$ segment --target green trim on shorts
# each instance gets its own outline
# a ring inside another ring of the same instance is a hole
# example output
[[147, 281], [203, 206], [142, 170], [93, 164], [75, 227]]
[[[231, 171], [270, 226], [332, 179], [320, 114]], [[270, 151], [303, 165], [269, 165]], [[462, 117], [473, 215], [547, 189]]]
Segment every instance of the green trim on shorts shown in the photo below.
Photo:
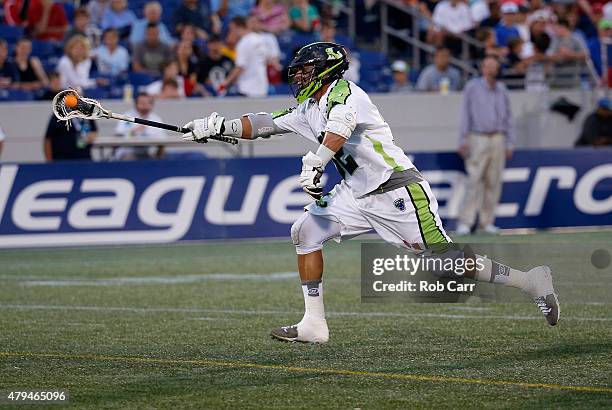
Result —
[[389, 155], [384, 149], [381, 142], [367, 135], [364, 135], [373, 145], [374, 150], [383, 157], [384, 161], [391, 167], [392, 167], [394, 172], [400, 172], [405, 170], [403, 166], [399, 165], [394, 158]]
[[447, 244], [449, 242], [444, 235], [436, 223], [435, 216], [429, 207], [430, 201], [423, 187], [418, 183], [413, 183], [406, 186], [406, 189], [409, 195], [415, 210], [420, 232], [424, 242], [424, 246], [428, 247], [437, 244]]

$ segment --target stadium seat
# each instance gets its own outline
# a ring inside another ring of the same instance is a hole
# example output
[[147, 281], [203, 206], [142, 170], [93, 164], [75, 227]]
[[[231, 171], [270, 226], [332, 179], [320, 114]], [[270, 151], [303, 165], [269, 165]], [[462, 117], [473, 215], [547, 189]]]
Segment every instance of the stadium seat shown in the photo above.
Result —
[[95, 99], [104, 99], [108, 98], [110, 94], [109, 93], [108, 89], [104, 87], [95, 87], [97, 88], [92, 88], [84, 90], [84, 96]]
[[131, 83], [135, 90], [137, 90], [141, 87], [149, 84], [156, 80], [156, 78], [146, 73], [134, 72], [130, 72], [128, 75], [128, 79], [130, 83]]
[[0, 24], [0, 37], [6, 40], [10, 44], [15, 43], [17, 39], [23, 37], [24, 33], [24, 29], [21, 27], [12, 26], [3, 24]]
[[34, 96], [32, 92], [21, 90], [2, 90], [0, 93], [0, 101], [30, 101], [34, 100]]
[[32, 40], [32, 55], [38, 57], [42, 60], [43, 59], [47, 59], [51, 57], [60, 57], [63, 53], [63, 44], [49, 41]]

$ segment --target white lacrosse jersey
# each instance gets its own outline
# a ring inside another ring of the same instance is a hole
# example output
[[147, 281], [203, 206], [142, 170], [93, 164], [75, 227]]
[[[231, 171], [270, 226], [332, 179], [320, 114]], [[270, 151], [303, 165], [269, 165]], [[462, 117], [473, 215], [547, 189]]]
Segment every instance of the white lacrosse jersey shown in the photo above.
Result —
[[[274, 123], [277, 128], [287, 132], [294, 132], [316, 143], [322, 143], [325, 133], [326, 125], [333, 110], [339, 110], [333, 113], [336, 117], [341, 112], [349, 122], [356, 123], [355, 129], [333, 159], [334, 164], [355, 197], [360, 197], [373, 191], [389, 179], [393, 172], [406, 170], [415, 167], [400, 147], [394, 144], [391, 130], [367, 94], [353, 82], [341, 79], [333, 82], [318, 103], [311, 97], [296, 107], [272, 113]], [[353, 114], [357, 118], [350, 118]]]

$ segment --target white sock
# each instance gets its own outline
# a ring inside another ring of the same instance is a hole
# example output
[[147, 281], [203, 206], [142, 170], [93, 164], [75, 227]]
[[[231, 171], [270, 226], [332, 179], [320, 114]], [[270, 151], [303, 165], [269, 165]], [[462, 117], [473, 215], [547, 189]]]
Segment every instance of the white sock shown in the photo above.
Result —
[[325, 320], [325, 316], [323, 300], [323, 291], [322, 280], [315, 280], [311, 281], [302, 281], [302, 287], [305, 304], [305, 312], [301, 322], [304, 322], [308, 320], [320, 321]]
[[475, 279], [478, 281], [501, 284], [515, 288], [524, 289], [527, 283], [527, 277], [526, 273], [482, 256], [478, 255], [476, 257], [483, 259], [484, 269], [476, 271]]

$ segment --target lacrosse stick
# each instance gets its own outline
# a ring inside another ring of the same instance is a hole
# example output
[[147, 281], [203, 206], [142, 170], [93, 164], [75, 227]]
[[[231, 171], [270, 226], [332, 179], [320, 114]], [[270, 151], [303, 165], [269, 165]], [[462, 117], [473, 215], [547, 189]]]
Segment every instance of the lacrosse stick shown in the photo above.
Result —
[[[75, 90], [69, 89], [60, 92], [55, 96], [52, 102], [53, 111], [56, 117], [61, 120], [67, 121], [73, 118], [80, 118], [94, 120], [104, 118], [120, 120], [163, 129], [185, 134], [192, 130], [164, 123], [126, 116], [104, 109], [98, 101], [90, 98], [81, 97]], [[212, 136], [208, 138], [235, 145], [238, 144], [238, 139], [233, 137], [221, 136]]]

